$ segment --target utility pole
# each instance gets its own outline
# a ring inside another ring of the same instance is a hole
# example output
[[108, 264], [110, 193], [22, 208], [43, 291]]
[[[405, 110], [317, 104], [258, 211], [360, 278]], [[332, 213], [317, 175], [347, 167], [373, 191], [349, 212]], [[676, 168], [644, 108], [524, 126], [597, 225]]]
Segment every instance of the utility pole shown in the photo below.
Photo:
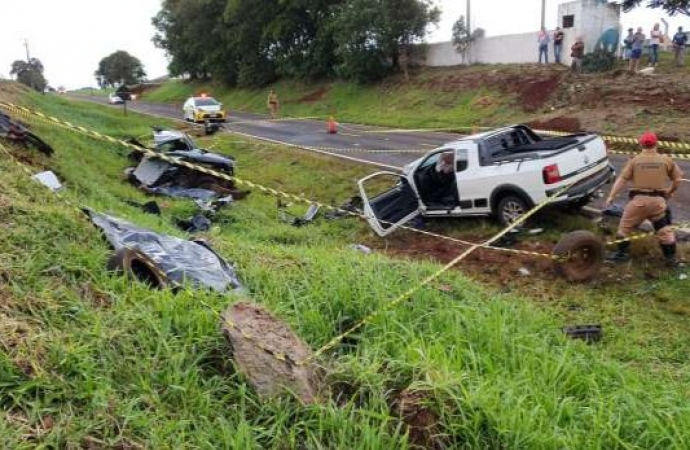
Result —
[[545, 28], [546, 26], [546, 0], [542, 0], [541, 15], [541, 28]]
[[468, 33], [471, 37], [471, 0], [467, 0], [467, 1], [466, 24]]
[[472, 40], [471, 17], [471, 0], [467, 0], [466, 22], [466, 26], [467, 32], [469, 39], [469, 43], [468, 43], [465, 55], [468, 64], [471, 64], [471, 52]]
[[24, 42], [25, 50], [26, 48], [27, 63], [30, 63], [31, 59], [30, 57], [29, 44], [27, 39], [25, 39]]

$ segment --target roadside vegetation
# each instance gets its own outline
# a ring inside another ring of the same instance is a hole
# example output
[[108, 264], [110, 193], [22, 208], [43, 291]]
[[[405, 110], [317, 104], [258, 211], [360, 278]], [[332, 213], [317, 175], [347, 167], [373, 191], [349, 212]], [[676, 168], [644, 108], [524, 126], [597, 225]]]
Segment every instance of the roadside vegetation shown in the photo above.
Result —
[[[467, 90], [460, 86], [443, 85], [443, 74], [453, 74], [456, 70], [427, 70], [413, 77], [413, 83], [406, 83], [401, 76], [391, 77], [381, 83], [370, 85], [360, 85], [344, 82], [320, 82], [280, 81], [270, 85], [278, 94], [280, 102], [280, 115], [286, 117], [318, 117], [325, 120], [331, 116], [343, 122], [410, 128], [423, 127], [427, 128], [465, 126], [510, 122], [517, 119], [515, 108], [509, 108], [515, 96], [505, 96], [493, 89], [481, 89]], [[157, 89], [145, 93], [141, 99], [145, 101], [171, 103], [181, 105], [190, 96], [206, 93], [225, 103], [231, 117], [234, 111], [267, 113], [267, 89], [225, 88], [217, 84], [197, 82], [169, 81]]]
[[[687, 112], [690, 108], [690, 86], [687, 82], [688, 69], [674, 67], [671, 53], [662, 53], [659, 66], [653, 76], [629, 75], [623, 61], [618, 61], [616, 71], [572, 76], [567, 68], [554, 65], [541, 66], [534, 64], [411, 69], [408, 81], [401, 75], [391, 76], [377, 83], [361, 85], [339, 81], [329, 82], [313, 82], [282, 80], [261, 89], [239, 88], [226, 88], [221, 83], [172, 80], [153, 90], [143, 93], [142, 100], [180, 105], [190, 96], [206, 92], [224, 102], [232, 116], [233, 111], [268, 113], [266, 101], [269, 89], [274, 88], [280, 98], [282, 117], [317, 116], [324, 120], [331, 116], [342, 122], [409, 128], [437, 128], [479, 126], [503, 126], [509, 123], [532, 123], [543, 129], [573, 132], [583, 130], [623, 136], [636, 136], [650, 128], [668, 140], [690, 141], [690, 131], [685, 125]], [[640, 107], [641, 98], [638, 92], [645, 92], [644, 107]], [[641, 90], [629, 90], [632, 82]]]
[[[687, 283], [656, 269], [661, 258], [651, 258], [635, 267], [606, 272], [600, 281], [589, 285], [569, 285], [553, 276], [549, 264], [512, 257], [497, 260], [484, 251], [364, 327], [353, 344], [329, 352], [322, 362], [328, 374], [321, 404], [305, 407], [288, 398], [261, 403], [233, 367], [216, 316], [240, 296], [155, 291], [104, 272], [108, 249], [98, 231], [74, 208], [34, 182], [5, 155], [0, 160], [0, 397], [6, 416], [0, 420], [0, 444], [3, 448], [68, 447], [103, 448], [410, 448], [688, 448], [690, 444], [690, 391]], [[395, 243], [409, 238], [404, 232], [385, 241], [375, 239], [360, 220], [319, 221], [300, 229], [279, 221], [275, 199], [256, 192], [225, 210], [211, 231], [202, 235], [222, 255], [234, 263], [248, 292], [242, 296], [267, 307], [288, 323], [314, 349], [336, 336], [343, 319], [357, 320], [378, 309], [436, 270], [443, 254], [405, 254]], [[36, 170], [50, 168], [67, 185], [63, 196], [73, 203], [109, 213], [161, 232], [184, 237], [170, 219], [192, 214], [191, 202], [161, 198], [162, 217], [147, 215], [124, 200], [146, 201], [146, 197], [123, 181], [127, 150], [36, 121], [34, 130], [57, 149], [52, 160], [22, 149], [11, 150]], [[203, 145], [236, 157], [239, 177], [329, 203], [352, 196], [354, 180], [369, 172], [367, 168], [298, 151], [222, 137], [203, 139]], [[165, 121], [58, 97], [23, 93], [21, 101], [44, 112], [117, 137], [147, 134], [149, 125], [171, 125]], [[560, 329], [565, 324], [596, 322], [604, 325], [604, 341], [590, 346], [566, 339]], [[429, 224], [432, 230], [467, 237], [489, 234], [496, 229], [480, 220]], [[558, 216], [547, 223], [555, 229], [590, 226], [584, 221]], [[366, 243], [377, 250], [369, 256], [349, 248], [352, 243]], [[510, 260], [527, 265], [534, 275], [520, 278]], [[446, 257], [462, 251], [442, 242]], [[290, 210], [299, 214], [307, 205], [293, 205]], [[641, 254], [646, 243], [634, 245]]]

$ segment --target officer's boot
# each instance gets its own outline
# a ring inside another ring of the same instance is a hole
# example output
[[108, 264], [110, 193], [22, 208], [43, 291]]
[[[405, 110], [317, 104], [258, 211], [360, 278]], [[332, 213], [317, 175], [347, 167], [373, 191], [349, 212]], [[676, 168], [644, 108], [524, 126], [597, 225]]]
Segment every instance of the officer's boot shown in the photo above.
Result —
[[662, 251], [666, 261], [666, 266], [672, 269], [676, 269], [680, 267], [680, 264], [676, 257], [677, 247], [675, 243], [671, 244], [661, 244]]
[[625, 262], [629, 260], [629, 253], [630, 243], [631, 242], [627, 241], [617, 243], [617, 250], [606, 257], [606, 261], [612, 263]]

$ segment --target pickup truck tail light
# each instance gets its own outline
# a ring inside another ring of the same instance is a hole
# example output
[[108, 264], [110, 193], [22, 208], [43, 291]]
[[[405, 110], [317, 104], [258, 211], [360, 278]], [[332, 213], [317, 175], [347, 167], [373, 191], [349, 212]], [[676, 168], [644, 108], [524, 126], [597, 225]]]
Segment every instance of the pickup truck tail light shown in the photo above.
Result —
[[543, 179], [545, 184], [553, 184], [558, 182], [562, 180], [559, 170], [558, 165], [555, 164], [544, 167], [543, 172]]

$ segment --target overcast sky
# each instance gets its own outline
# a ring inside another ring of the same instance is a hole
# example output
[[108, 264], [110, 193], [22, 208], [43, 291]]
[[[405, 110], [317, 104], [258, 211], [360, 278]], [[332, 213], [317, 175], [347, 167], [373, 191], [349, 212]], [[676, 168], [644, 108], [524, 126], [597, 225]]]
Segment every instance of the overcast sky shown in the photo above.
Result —
[[[150, 19], [160, 10], [161, 0], [0, 0], [0, 76], [8, 77], [12, 61], [27, 58], [23, 40], [28, 39], [31, 55], [40, 59], [44, 64], [49, 82], [54, 87], [62, 85], [70, 89], [95, 85], [93, 74], [102, 58], [117, 50], [128, 51], [142, 61], [148, 74], [152, 78], [165, 74], [167, 63], [164, 53], [153, 46], [151, 39], [154, 33]], [[472, 0], [472, 26], [484, 28], [489, 36], [530, 31], [539, 29], [541, 0]], [[449, 41], [453, 22], [466, 11], [466, 0], [435, 0], [444, 12], [439, 28], [432, 32], [429, 41]], [[623, 17], [623, 26], [642, 26], [647, 30], [662, 16], [660, 12], [643, 8]], [[556, 25], [558, 4], [568, 0], [547, 0], [547, 25], [551, 28]], [[684, 18], [675, 18], [670, 21], [673, 29], [684, 22]]]

